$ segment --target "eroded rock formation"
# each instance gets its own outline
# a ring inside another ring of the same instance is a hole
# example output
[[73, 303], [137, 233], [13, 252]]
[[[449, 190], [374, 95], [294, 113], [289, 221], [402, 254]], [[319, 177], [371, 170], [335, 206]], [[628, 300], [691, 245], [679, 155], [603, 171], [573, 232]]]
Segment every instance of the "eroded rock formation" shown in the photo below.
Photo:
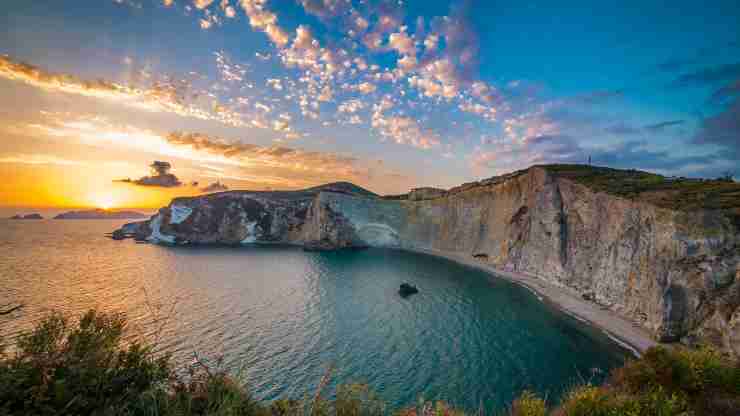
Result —
[[175, 244], [233, 244], [275, 242], [301, 245], [308, 248], [328, 250], [368, 246], [426, 249], [471, 256], [506, 270], [530, 274], [554, 284], [570, 287], [651, 331], [657, 339], [669, 342], [709, 342], [740, 357], [740, 239], [735, 218], [720, 210], [673, 210], [638, 198], [628, 199], [595, 190], [540, 166], [523, 171], [445, 190], [426, 188], [401, 197], [383, 198], [348, 183], [336, 183], [302, 191], [284, 192], [258, 192], [234, 191], [189, 198], [178, 198], [146, 222], [129, 225], [126, 231], [148, 241]]

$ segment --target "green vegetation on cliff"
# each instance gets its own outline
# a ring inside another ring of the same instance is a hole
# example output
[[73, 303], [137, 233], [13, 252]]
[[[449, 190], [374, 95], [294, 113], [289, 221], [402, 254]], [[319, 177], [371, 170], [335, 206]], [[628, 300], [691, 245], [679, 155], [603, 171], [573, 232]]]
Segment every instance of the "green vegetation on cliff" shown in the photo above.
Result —
[[[18, 338], [14, 350], [0, 355], [0, 415], [159, 415], [342, 416], [378, 416], [392, 413], [363, 385], [340, 386], [333, 401], [321, 398], [322, 387], [313, 396], [300, 400], [282, 400], [270, 403], [261, 403], [253, 400], [246, 390], [225, 373], [198, 362], [184, 375], [174, 371], [168, 356], [155, 356], [151, 347], [125, 341], [126, 321], [122, 316], [90, 311], [73, 324], [65, 317], [54, 313], [45, 319], [32, 331]], [[728, 361], [712, 350], [669, 350], [658, 348], [648, 351], [643, 358], [631, 361], [615, 372], [605, 386], [580, 385], [569, 392], [559, 405], [550, 403], [530, 392], [524, 392], [503, 414], [514, 416], [579, 415], [589, 416], [610, 415], [710, 415], [717, 416], [740, 414], [740, 364]], [[453, 409], [441, 402], [433, 403], [424, 402], [394, 413], [403, 416], [464, 416], [463, 412]], [[327, 377], [319, 385], [326, 385]]]
[[688, 211], [700, 209], [712, 209], [725, 210], [740, 217], [740, 184], [733, 181], [731, 177], [726, 177], [715, 179], [695, 179], [679, 177], [667, 177], [653, 173], [635, 170], [625, 170], [585, 165], [563, 165], [545, 165], [541, 167], [558, 176], [569, 179], [586, 186], [595, 191], [607, 193], [627, 198], [644, 200], [660, 207]]

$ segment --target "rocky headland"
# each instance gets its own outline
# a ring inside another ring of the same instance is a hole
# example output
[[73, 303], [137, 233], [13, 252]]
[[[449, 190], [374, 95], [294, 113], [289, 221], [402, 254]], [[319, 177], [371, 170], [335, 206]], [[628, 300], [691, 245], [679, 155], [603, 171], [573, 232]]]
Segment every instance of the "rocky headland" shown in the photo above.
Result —
[[33, 214], [28, 214], [24, 215], [18, 214], [11, 217], [10, 218], [10, 219], [15, 220], [40, 220], [44, 219], [43, 216], [37, 213], [31, 213]]
[[496, 271], [537, 291], [565, 309], [604, 328], [642, 350], [652, 344], [639, 338], [646, 333], [659, 342], [707, 343], [740, 357], [740, 185], [733, 182], [670, 178], [648, 173], [577, 165], [549, 165], [536, 167], [448, 189], [420, 188], [403, 195], [382, 197], [349, 183], [334, 183], [299, 191], [231, 191], [189, 198], [177, 198], [148, 220], [125, 225], [117, 234], [163, 244], [233, 244], [276, 243], [297, 244], [309, 249], [326, 250], [366, 247], [389, 247], [431, 253]]
[[132, 219], [140, 219], [147, 218], [147, 215], [133, 211], [112, 211], [101, 209], [94, 209], [90, 210], [72, 211], [59, 214], [53, 218], [56, 219]]

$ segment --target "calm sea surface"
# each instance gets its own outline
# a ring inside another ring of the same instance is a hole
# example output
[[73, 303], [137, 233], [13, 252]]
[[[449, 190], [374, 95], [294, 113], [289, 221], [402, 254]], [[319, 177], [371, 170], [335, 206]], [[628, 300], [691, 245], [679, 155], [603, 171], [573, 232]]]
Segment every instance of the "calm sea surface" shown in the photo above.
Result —
[[[75, 315], [90, 308], [125, 312], [131, 322], [131, 333], [157, 342], [161, 349], [173, 352], [180, 365], [192, 363], [194, 353], [205, 358], [223, 357], [223, 364], [243, 378], [258, 398], [301, 397], [313, 391], [329, 365], [334, 367], [330, 393], [337, 383], [366, 382], [392, 407], [414, 404], [419, 397], [445, 400], [470, 409], [503, 407], [524, 389], [535, 390], [557, 398], [568, 385], [586, 380], [600, 381], [604, 374], [624, 360], [625, 352], [600, 333], [554, 310], [521, 287], [439, 258], [381, 249], [352, 252], [316, 253], [289, 247], [256, 247], [178, 248], [113, 241], [102, 236], [124, 221], [78, 220], [0, 221], [0, 304], [25, 303], [25, 309], [0, 319], [0, 335], [6, 342], [21, 330], [27, 329], [51, 309]], [[396, 292], [401, 282], [417, 284], [421, 293], [402, 300]]]

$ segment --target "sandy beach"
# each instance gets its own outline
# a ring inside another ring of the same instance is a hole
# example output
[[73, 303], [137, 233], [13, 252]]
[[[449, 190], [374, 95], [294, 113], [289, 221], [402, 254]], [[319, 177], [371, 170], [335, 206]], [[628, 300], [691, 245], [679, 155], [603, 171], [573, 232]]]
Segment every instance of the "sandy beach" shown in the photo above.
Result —
[[426, 254], [445, 258], [455, 262], [485, 271], [494, 277], [502, 278], [521, 285], [553, 304], [562, 311], [603, 331], [611, 338], [633, 352], [637, 356], [649, 348], [658, 344], [645, 329], [607, 309], [603, 309], [599, 305], [585, 300], [576, 292], [563, 287], [556, 286], [536, 277], [522, 273], [504, 271], [465, 255], [443, 252], [435, 250], [403, 248], [404, 250]]

